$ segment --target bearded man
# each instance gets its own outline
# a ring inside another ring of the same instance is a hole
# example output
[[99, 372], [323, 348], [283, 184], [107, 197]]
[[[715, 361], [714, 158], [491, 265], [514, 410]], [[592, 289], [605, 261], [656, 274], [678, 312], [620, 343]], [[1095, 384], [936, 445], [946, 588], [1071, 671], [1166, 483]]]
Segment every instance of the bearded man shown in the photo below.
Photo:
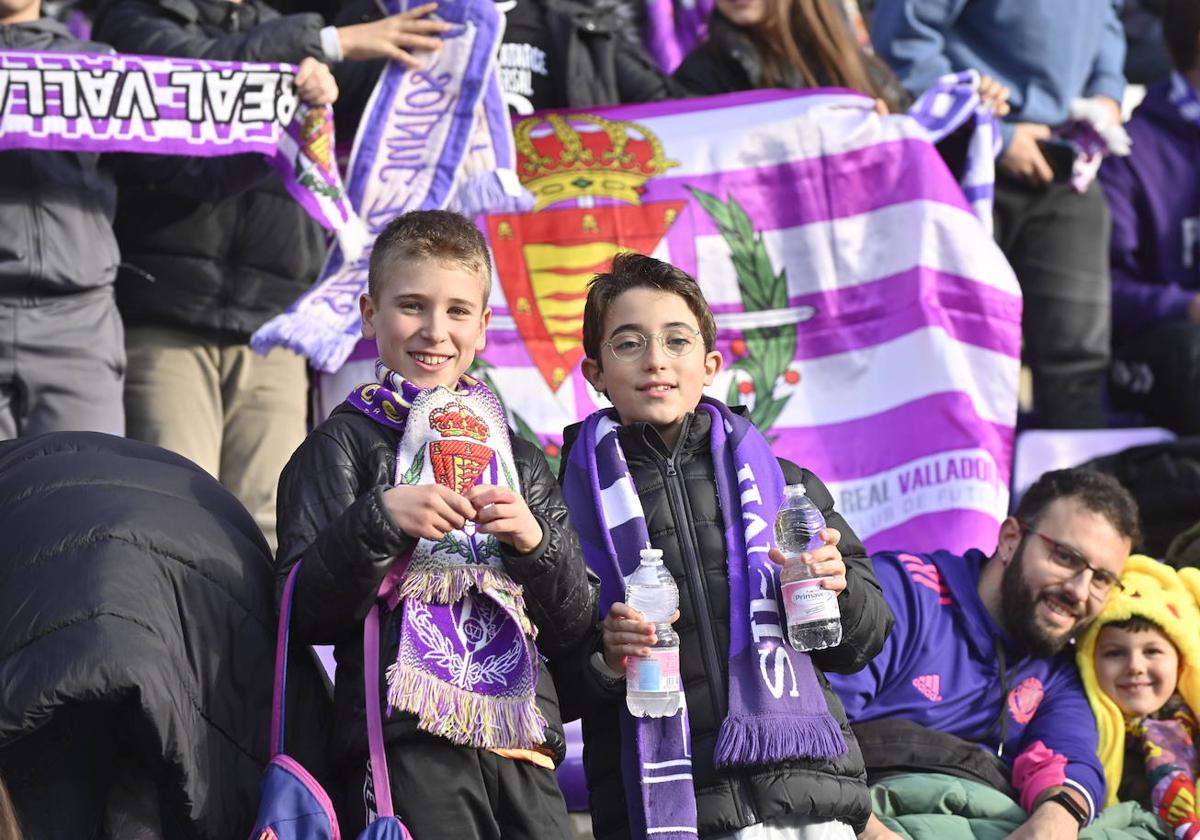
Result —
[[[875, 572], [897, 623], [874, 662], [857, 674], [828, 676], [862, 742], [872, 783], [892, 771], [930, 770], [985, 781], [1015, 797], [1030, 817], [1011, 837], [1072, 838], [1094, 817], [1105, 797], [1104, 775], [1098, 758], [1096, 726], [1075, 667], [1071, 641], [1095, 618], [1119, 583], [1126, 558], [1139, 539], [1137, 505], [1127, 491], [1107, 474], [1068, 468], [1044, 474], [1024, 495], [1014, 516], [1003, 520], [992, 556], [973, 549], [960, 556], [944, 550], [930, 554], [884, 553], [872, 556]], [[895, 837], [874, 817], [861, 837]]]

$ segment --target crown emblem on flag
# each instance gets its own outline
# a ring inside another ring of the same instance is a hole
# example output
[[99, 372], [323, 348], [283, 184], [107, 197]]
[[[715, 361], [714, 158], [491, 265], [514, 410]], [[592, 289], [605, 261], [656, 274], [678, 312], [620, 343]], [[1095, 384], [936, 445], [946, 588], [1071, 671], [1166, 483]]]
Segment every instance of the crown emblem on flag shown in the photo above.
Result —
[[486, 441], [489, 434], [487, 425], [460, 403], [456, 402], [439, 409], [430, 415], [429, 424], [445, 437], [468, 437], [480, 441]]
[[536, 196], [535, 213], [552, 204], [583, 197], [601, 196], [635, 206], [640, 205], [644, 183], [680, 163], [666, 158], [661, 142], [654, 134], [636, 123], [610, 120], [593, 114], [550, 114], [521, 121], [513, 131], [518, 159], [518, 175], [523, 185]]

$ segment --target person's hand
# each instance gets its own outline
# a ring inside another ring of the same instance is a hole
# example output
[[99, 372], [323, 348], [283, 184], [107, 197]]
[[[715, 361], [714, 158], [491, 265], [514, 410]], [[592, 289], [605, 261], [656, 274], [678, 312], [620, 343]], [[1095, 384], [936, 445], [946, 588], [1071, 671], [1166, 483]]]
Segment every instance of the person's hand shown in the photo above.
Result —
[[1109, 97], [1101, 95], [1091, 96], [1090, 99], [1101, 107], [1103, 114], [1104, 122], [1115, 127], [1123, 124], [1120, 103]]
[[1009, 103], [1010, 90], [998, 80], [990, 76], [981, 74], [978, 89], [978, 93], [984, 104], [990, 106], [997, 117], [1003, 117], [1011, 111]]
[[311, 106], [324, 106], [335, 102], [339, 92], [337, 84], [329, 67], [312, 56], [302, 59], [293, 81], [295, 91], [300, 100]]
[[1037, 145], [1037, 140], [1050, 138], [1051, 132], [1048, 126], [1034, 123], [1017, 123], [1010, 144], [999, 161], [1000, 167], [1010, 175], [1031, 185], [1040, 186], [1051, 183], [1054, 176], [1051, 166]]
[[889, 828], [883, 823], [873, 814], [871, 814], [863, 831], [857, 835], [859, 840], [903, 840], [903, 838]]
[[874, 101], [874, 110], [877, 115], [884, 116], [890, 114], [890, 109], [886, 101], [880, 98], [876, 98]]
[[395, 486], [383, 492], [383, 501], [385, 512], [396, 526], [411, 537], [439, 540], [450, 531], [461, 529], [467, 520], [476, 517], [476, 510], [466, 498], [447, 487], [437, 484]]
[[[657, 639], [654, 628], [654, 624], [645, 620], [640, 612], [622, 602], [613, 602], [602, 624], [603, 653], [606, 665], [614, 671], [625, 673], [627, 658], [631, 656], [638, 657], [650, 655], [650, 647]], [[679, 613], [677, 609], [670, 618], [671, 624], [678, 619]]]
[[[826, 543], [819, 548], [802, 554], [799, 559], [809, 567], [809, 571], [813, 576], [822, 578], [822, 587], [837, 593], [844, 591], [847, 585], [845, 563], [837, 547], [840, 540], [840, 532], [833, 528], [827, 527], [818, 532], [818, 537]], [[778, 548], [772, 548], [767, 556], [781, 567], [787, 560]]]
[[541, 543], [543, 535], [542, 527], [529, 509], [527, 504], [519, 494], [507, 488], [477, 483], [466, 492], [465, 499], [477, 510], [474, 519], [479, 524], [478, 532], [492, 534], [521, 554], [527, 554]]
[[1189, 320], [1190, 320], [1194, 323], [1200, 323], [1200, 294], [1198, 294], [1190, 300], [1187, 312]]
[[1057, 803], [1042, 803], [1035, 809], [1029, 819], [1006, 837], [1005, 840], [1072, 840], [1078, 836], [1080, 826], [1073, 816]]
[[442, 42], [438, 35], [450, 31], [454, 26], [445, 22], [426, 18], [439, 6], [436, 2], [430, 2], [404, 12], [372, 22], [339, 27], [337, 31], [344, 58], [348, 60], [364, 60], [384, 58], [399, 61], [414, 69], [423, 67], [423, 62], [411, 53], [415, 51], [434, 51], [441, 48]]

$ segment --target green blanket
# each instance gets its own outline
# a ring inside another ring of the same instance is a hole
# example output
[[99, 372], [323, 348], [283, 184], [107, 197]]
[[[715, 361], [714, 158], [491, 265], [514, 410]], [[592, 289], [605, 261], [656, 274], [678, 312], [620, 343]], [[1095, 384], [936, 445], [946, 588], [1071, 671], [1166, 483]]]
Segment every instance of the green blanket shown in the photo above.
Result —
[[[1028, 818], [1025, 811], [1013, 800], [983, 784], [942, 774], [912, 774], [890, 778], [871, 787], [872, 806], [875, 815], [891, 829], [908, 840], [1002, 840]], [[1156, 817], [1133, 802], [1125, 802], [1107, 809], [1089, 826], [1079, 833], [1080, 840], [1169, 840], [1170, 836]]]

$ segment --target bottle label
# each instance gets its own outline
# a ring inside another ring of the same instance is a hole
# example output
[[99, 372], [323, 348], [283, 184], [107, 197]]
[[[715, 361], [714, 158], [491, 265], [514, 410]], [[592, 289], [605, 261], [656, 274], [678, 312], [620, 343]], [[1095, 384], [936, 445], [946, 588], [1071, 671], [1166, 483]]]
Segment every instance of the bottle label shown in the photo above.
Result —
[[815, 621], [840, 618], [840, 612], [837, 602], [837, 594], [831, 590], [823, 588], [821, 577], [783, 583], [782, 590], [788, 625], [804, 624]]
[[643, 692], [676, 692], [680, 691], [679, 656], [678, 647], [651, 649], [651, 654], [646, 657], [628, 657], [627, 662], [627, 682], [628, 690]]

